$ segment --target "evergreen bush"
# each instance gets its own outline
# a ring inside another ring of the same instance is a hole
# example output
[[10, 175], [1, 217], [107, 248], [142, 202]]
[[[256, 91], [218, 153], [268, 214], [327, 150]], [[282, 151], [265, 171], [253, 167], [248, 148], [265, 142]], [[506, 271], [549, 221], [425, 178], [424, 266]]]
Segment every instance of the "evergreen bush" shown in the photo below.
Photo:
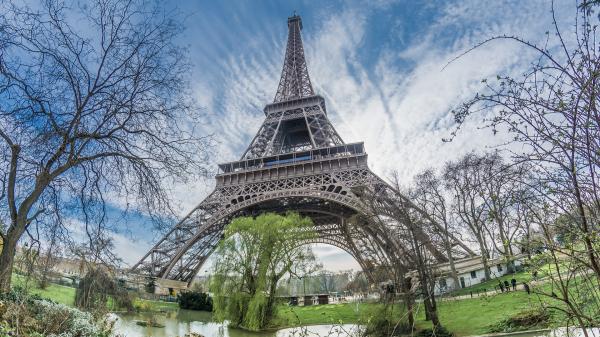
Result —
[[211, 297], [206, 293], [194, 291], [187, 292], [182, 292], [177, 295], [177, 301], [181, 309], [197, 310], [202, 311], [207, 311], [212, 312], [213, 308], [213, 302]]
[[454, 337], [454, 334], [446, 329], [445, 327], [440, 327], [436, 329], [425, 329], [421, 330], [417, 333], [417, 337]]

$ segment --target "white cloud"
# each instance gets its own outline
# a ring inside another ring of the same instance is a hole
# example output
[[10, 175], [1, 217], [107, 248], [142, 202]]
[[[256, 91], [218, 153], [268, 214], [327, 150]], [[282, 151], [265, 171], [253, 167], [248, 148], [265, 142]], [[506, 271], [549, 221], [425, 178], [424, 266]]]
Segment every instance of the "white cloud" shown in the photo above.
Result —
[[[310, 54], [309, 64], [320, 88], [329, 99], [331, 115], [338, 129], [346, 141], [364, 141], [368, 152], [372, 169], [383, 176], [396, 169], [406, 183], [417, 172], [429, 166], [438, 166], [446, 160], [453, 159], [468, 151], [502, 143], [507, 139], [501, 136], [492, 137], [489, 130], [479, 130], [480, 125], [476, 120], [470, 121], [452, 143], [443, 143], [441, 138], [448, 138], [454, 129], [450, 112], [452, 108], [482, 88], [481, 79], [509, 72], [514, 74], [529, 61], [531, 54], [526, 53], [516, 43], [497, 41], [484, 46], [458, 59], [442, 70], [449, 61], [474, 44], [490, 36], [502, 34], [526, 34], [525, 39], [544, 39], [543, 32], [549, 28], [548, 4], [539, 2], [534, 4], [513, 3], [482, 6], [477, 2], [466, 1], [448, 5], [437, 22], [433, 22], [421, 41], [400, 52], [388, 49], [382, 52], [371, 77], [364, 75], [370, 71], [355, 61], [355, 53], [360, 47], [366, 20], [363, 13], [350, 10], [334, 15], [317, 35]], [[459, 32], [465, 30], [448, 45], [439, 41], [448, 32]], [[400, 69], [395, 65], [399, 60], [415, 63], [410, 69]], [[356, 23], [347, 29], [347, 22]]]
[[[411, 38], [409, 47], [399, 51], [390, 43], [382, 43], [376, 61], [364, 66], [358, 52], [364, 47], [367, 29], [381, 12], [363, 8], [365, 4], [349, 4], [342, 7], [320, 12], [322, 27], [304, 27], [304, 41], [311, 78], [317, 92], [326, 97], [330, 118], [346, 142], [365, 141], [371, 168], [385, 178], [394, 169], [407, 184], [414, 174], [427, 167], [436, 167], [471, 150], [497, 145], [506, 139], [502, 136], [494, 137], [475, 120], [469, 121], [452, 143], [443, 143], [442, 138], [448, 137], [454, 129], [450, 111], [457, 104], [473, 95], [482, 85], [480, 79], [506, 73], [519, 74], [532, 56], [514, 43], [499, 41], [488, 44], [460, 58], [442, 70], [446, 63], [476, 43], [492, 35], [515, 34], [538, 43], [551, 27], [548, 1], [486, 2], [485, 7], [477, 0], [465, 0], [445, 4], [426, 30]], [[215, 134], [218, 144], [214, 163], [237, 160], [263, 121], [262, 107], [271, 101], [277, 86], [284, 48], [284, 33], [273, 33], [272, 27], [261, 24], [244, 33], [243, 38], [249, 39], [248, 50], [222, 59], [213, 58], [216, 63], [210, 77], [199, 76], [195, 85], [198, 99], [210, 112], [206, 128]], [[174, 196], [181, 204], [181, 213], [185, 214], [211, 191], [213, 184], [208, 180], [173, 188]], [[331, 270], [352, 259], [340, 252], [320, 248], [316, 251], [324, 260], [331, 259]], [[206, 35], [214, 34], [218, 49], [227, 51], [232, 46], [224, 42], [232, 36], [221, 39], [218, 34], [227, 34], [228, 26], [222, 24], [216, 29], [207, 28]], [[573, 4], [569, 2], [558, 2], [559, 13]], [[275, 31], [285, 30], [282, 19]], [[125, 247], [136, 248], [124, 242]], [[404, 31], [396, 27], [393, 32]]]
[[139, 261], [142, 257], [152, 246], [151, 244], [139, 238], [136, 238], [130, 235], [114, 233], [112, 235], [114, 241], [115, 249], [113, 253], [117, 256], [122, 259], [126, 266], [130, 267]]

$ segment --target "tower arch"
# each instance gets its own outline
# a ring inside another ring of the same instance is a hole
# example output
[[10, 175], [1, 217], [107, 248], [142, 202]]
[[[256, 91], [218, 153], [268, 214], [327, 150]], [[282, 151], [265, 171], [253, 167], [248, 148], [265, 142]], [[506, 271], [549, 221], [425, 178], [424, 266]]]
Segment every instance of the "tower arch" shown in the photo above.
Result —
[[[324, 191], [320, 189], [311, 190], [291, 190], [284, 193], [274, 193], [260, 194], [237, 203], [230, 207], [224, 206], [211, 212], [210, 205], [206, 205], [206, 200], [178, 224], [177, 228], [196, 228], [195, 233], [173, 231], [157, 244], [142, 260], [148, 262], [134, 267], [144, 273], [163, 278], [190, 282], [214, 250], [221, 239], [226, 225], [234, 218], [238, 216], [253, 216], [267, 212], [283, 213], [292, 210], [312, 219], [317, 236], [312, 242], [330, 243], [345, 250], [357, 260], [362, 267], [366, 266], [365, 260], [353, 239], [356, 234], [354, 228], [349, 220], [361, 210], [351, 201], [355, 198], [347, 195], [340, 197], [339, 193]], [[185, 240], [181, 237], [186, 233]]]

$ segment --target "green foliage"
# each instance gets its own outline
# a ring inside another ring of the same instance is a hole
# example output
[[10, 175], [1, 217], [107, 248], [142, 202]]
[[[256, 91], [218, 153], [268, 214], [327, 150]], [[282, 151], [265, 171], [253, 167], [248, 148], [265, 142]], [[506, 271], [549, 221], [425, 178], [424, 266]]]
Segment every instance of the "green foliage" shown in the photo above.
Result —
[[133, 302], [133, 306], [136, 312], [157, 312], [176, 311], [179, 306], [178, 304], [173, 302], [155, 301], [136, 298]]
[[286, 275], [304, 276], [313, 268], [315, 259], [310, 248], [302, 244], [315, 236], [311, 220], [300, 216], [296, 213], [289, 213], [285, 215], [267, 213], [255, 217], [242, 217], [234, 219], [225, 230], [225, 237], [218, 247], [215, 256], [215, 270], [211, 279], [210, 287], [213, 297], [214, 318], [220, 321], [228, 320], [231, 326], [257, 331], [265, 328], [274, 316], [275, 296], [278, 282]]
[[272, 313], [269, 304], [269, 300], [263, 292], [258, 292], [251, 298], [248, 304], [248, 309], [246, 313], [245, 312], [244, 323], [245, 327], [250, 330], [257, 331], [265, 327], [269, 320]]
[[[446, 300], [438, 302], [438, 310], [442, 322], [444, 326], [458, 336], [482, 335], [489, 332], [491, 323], [501, 321], [514, 314], [540, 305], [547, 306], [555, 306], [560, 305], [557, 301], [548, 297], [537, 298], [522, 291], [494, 295], [486, 298], [478, 298], [458, 300]], [[346, 303], [310, 306], [306, 307], [298, 306], [293, 307], [281, 305], [277, 309], [277, 314], [270, 326], [279, 328], [322, 324], [359, 324], [367, 327], [369, 320], [375, 322], [378, 318], [384, 305], [380, 303], [370, 303]], [[417, 310], [415, 316], [415, 324], [417, 329], [431, 329], [431, 321], [425, 321], [424, 310]], [[540, 324], [539, 328], [547, 328], [555, 325], [563, 319], [559, 311], [551, 312], [552, 319], [546, 324]], [[395, 304], [393, 313], [389, 316], [399, 321], [407, 314], [401, 306]]]
[[550, 315], [547, 310], [540, 308], [533, 308], [535, 309], [530, 309], [517, 313], [517, 314], [502, 320], [491, 326], [489, 330], [491, 332], [508, 332], [528, 330], [547, 327], [550, 321]]
[[184, 292], [178, 294], [177, 299], [178, 304], [181, 309], [197, 310], [202, 311], [207, 311], [211, 312], [213, 309], [213, 302], [211, 297], [207, 293], [192, 291]]
[[11, 328], [8, 324], [7, 322], [0, 322], [0, 337], [9, 337], [17, 335], [15, 329]]
[[29, 294], [26, 289], [20, 286], [13, 286], [9, 292], [4, 293], [0, 293], [0, 301], [11, 302], [22, 302], [33, 303], [34, 300], [42, 300], [41, 296], [37, 294]]

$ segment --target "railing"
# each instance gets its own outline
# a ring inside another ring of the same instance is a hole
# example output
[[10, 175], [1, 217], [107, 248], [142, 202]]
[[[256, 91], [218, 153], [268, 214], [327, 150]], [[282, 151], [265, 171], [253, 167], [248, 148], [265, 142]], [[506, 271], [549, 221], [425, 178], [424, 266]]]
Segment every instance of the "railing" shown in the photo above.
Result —
[[313, 105], [321, 105], [322, 103], [323, 112], [326, 113], [325, 109], [324, 100], [322, 96], [316, 95], [315, 96], [311, 96], [292, 100], [268, 104], [264, 109], [264, 112], [267, 117], [271, 113], [298, 108]]
[[272, 156], [220, 164], [218, 174], [226, 174], [270, 167], [282, 166], [305, 161], [354, 156], [365, 154], [364, 148], [364, 144], [361, 142], [310, 150], [288, 153]]

